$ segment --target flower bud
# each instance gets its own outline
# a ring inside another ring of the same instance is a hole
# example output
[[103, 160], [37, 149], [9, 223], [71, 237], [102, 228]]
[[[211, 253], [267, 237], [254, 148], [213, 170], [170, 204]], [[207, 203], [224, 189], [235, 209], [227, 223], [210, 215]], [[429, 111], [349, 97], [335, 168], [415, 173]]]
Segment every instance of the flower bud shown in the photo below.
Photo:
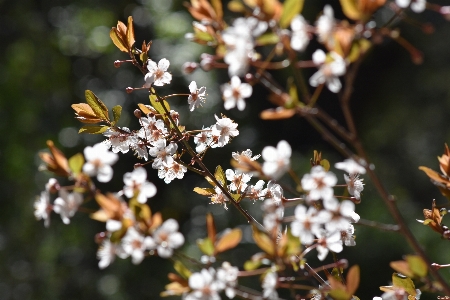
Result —
[[194, 62], [187, 62], [183, 64], [182, 69], [184, 74], [190, 74], [194, 72], [198, 67], [198, 64]]
[[121, 65], [122, 61], [118, 60], [117, 60], [115, 61], [114, 62], [114, 67], [119, 68]]
[[94, 240], [95, 238], [95, 243], [100, 244], [103, 242], [106, 237], [106, 232], [101, 232], [96, 234]]
[[211, 55], [206, 53], [202, 53], [204, 54], [201, 54], [200, 59], [201, 59], [200, 64], [201, 68], [205, 71], [211, 71], [209, 70], [213, 69], [214, 57]]
[[127, 87], [126, 89], [126, 93], [131, 94], [134, 90], [135, 89], [131, 87]]
[[140, 110], [139, 109], [135, 109], [134, 112], [134, 114], [139, 120], [142, 116], [142, 114]]

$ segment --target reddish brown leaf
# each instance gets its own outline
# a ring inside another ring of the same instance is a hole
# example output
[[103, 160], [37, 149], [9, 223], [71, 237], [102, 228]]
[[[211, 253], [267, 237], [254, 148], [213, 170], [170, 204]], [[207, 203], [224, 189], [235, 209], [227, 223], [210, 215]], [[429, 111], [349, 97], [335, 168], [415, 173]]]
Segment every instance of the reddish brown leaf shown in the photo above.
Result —
[[232, 229], [226, 233], [218, 240], [216, 245], [215, 246], [215, 251], [216, 253], [220, 253], [233, 248], [237, 246], [241, 240], [242, 238], [242, 231], [239, 229]]

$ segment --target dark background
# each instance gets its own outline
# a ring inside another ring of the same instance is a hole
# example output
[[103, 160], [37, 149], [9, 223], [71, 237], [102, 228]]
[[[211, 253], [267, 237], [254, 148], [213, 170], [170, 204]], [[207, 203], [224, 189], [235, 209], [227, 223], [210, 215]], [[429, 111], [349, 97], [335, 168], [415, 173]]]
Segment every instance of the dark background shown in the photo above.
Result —
[[[99, 141], [98, 137], [77, 134], [80, 124], [74, 119], [70, 104], [84, 102], [84, 90], [91, 89], [110, 107], [120, 103], [126, 110], [119, 125], [138, 128], [132, 113], [138, 103], [148, 103], [145, 92], [124, 93], [126, 87], [143, 85], [143, 76], [127, 64], [115, 70], [113, 60], [127, 58], [110, 43], [108, 34], [111, 27], [133, 14], [136, 26], [137, 44], [150, 39], [154, 41], [151, 52], [154, 61], [166, 56], [171, 62], [170, 70], [174, 76], [173, 84], [161, 90], [166, 94], [186, 91], [191, 80], [207, 87], [208, 101], [205, 107], [193, 113], [188, 112], [186, 99], [175, 99], [170, 103], [180, 114], [182, 122], [192, 129], [214, 124], [214, 113], [224, 112], [219, 93], [219, 85], [228, 80], [225, 72], [197, 72], [188, 76], [182, 74], [181, 65], [186, 61], [195, 61], [200, 53], [210, 51], [183, 39], [184, 34], [191, 31], [191, 18], [179, 0], [101, 1], [4, 1], [0, 2], [0, 232], [0, 299], [157, 299], [167, 282], [166, 275], [172, 268], [170, 262], [152, 257], [135, 267], [129, 260], [118, 260], [102, 272], [97, 268], [95, 234], [104, 229], [104, 224], [90, 220], [86, 214], [78, 213], [67, 227], [55, 214], [48, 230], [33, 217], [33, 202], [50, 176], [37, 170], [41, 162], [36, 154], [45, 148], [45, 141], [52, 138], [68, 157]], [[442, 154], [444, 143], [450, 141], [449, 125], [450, 113], [450, 24], [437, 14], [430, 11], [420, 15], [407, 12], [412, 20], [434, 24], [435, 32], [428, 35], [412, 24], [398, 23], [401, 34], [424, 54], [424, 62], [420, 65], [413, 64], [407, 51], [391, 40], [386, 40], [371, 51], [362, 66], [355, 84], [352, 106], [361, 136], [381, 178], [392, 194], [396, 195], [401, 210], [415, 235], [427, 250], [434, 262], [445, 264], [450, 262], [449, 243], [414, 220], [423, 218], [422, 209], [430, 207], [432, 198], [443, 204], [447, 202], [417, 167], [423, 165], [438, 169], [437, 156]], [[231, 151], [250, 149], [259, 154], [265, 145], [275, 145], [281, 138], [289, 141], [295, 152], [292, 159], [293, 166], [300, 176], [308, 171], [308, 162], [315, 148], [333, 163], [343, 159], [321, 139], [310, 126], [298, 117], [277, 123], [258, 120], [260, 110], [270, 107], [264, 90], [256, 88], [245, 112], [231, 111], [225, 113], [239, 123], [240, 136], [224, 149], [216, 149], [205, 161], [213, 168], [219, 163], [227, 169]], [[187, 175], [184, 180], [165, 185], [154, 170], [149, 170], [149, 179], [158, 185], [158, 195], [149, 201], [152, 211], [161, 211], [165, 219], [171, 217], [178, 219], [187, 241], [183, 251], [198, 259], [200, 254], [195, 245], [195, 240], [206, 235], [204, 225], [206, 212], [213, 211], [219, 230], [240, 225], [244, 232], [243, 244], [221, 258], [239, 266], [257, 250], [244, 219], [231, 208], [226, 211], [191, 192], [195, 186], [207, 186], [197, 175]], [[412, 252], [400, 235], [357, 226], [357, 247], [346, 249], [337, 256], [362, 267], [361, 284], [357, 294], [361, 299], [368, 299], [381, 294], [377, 286], [388, 285], [392, 272], [388, 263]], [[393, 221], [372, 186], [367, 182], [362, 202], [356, 209], [362, 218], [388, 223]], [[121, 190], [123, 173], [131, 171], [136, 159], [128, 153], [115, 166], [114, 180], [109, 184], [98, 185], [105, 191]], [[338, 120], [342, 120], [335, 95], [325, 91], [318, 103]], [[306, 1], [306, 16], [311, 22], [323, 7], [324, 1]], [[261, 217], [259, 203], [248, 207], [257, 218]], [[279, 72], [274, 74], [284, 84], [287, 74]], [[315, 49], [312, 45], [303, 57], [307, 60]], [[450, 272], [444, 268], [441, 273], [450, 280]], [[435, 299], [435, 295], [423, 295], [421, 299]], [[334, 170], [343, 183], [342, 173]], [[338, 9], [337, 0], [332, 5]]]

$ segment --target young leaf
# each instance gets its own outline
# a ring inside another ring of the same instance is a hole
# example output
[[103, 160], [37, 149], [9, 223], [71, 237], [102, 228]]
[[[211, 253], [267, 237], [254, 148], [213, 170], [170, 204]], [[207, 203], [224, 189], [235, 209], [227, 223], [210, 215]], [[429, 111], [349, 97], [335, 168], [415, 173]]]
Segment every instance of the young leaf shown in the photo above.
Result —
[[120, 105], [117, 105], [112, 108], [113, 113], [113, 117], [114, 121], [113, 120], [114, 125], [118, 122], [121, 116], [122, 108]]
[[287, 28], [290, 24], [292, 20], [296, 15], [301, 13], [303, 7], [304, 1], [305, 0], [286, 0], [283, 5], [283, 11], [280, 20], [280, 27], [283, 28]]
[[270, 237], [265, 233], [259, 230], [256, 226], [252, 226], [253, 231], [252, 234], [254, 240], [259, 248], [260, 248], [267, 253], [267, 254], [272, 255], [275, 253], [274, 244]]
[[163, 106], [164, 103], [164, 105], [169, 113], [170, 111], [170, 106], [167, 101], [163, 100], [162, 103], [163, 101], [163, 105], [160, 101], [158, 101], [157, 96], [152, 94], [152, 95], [149, 96], [150, 102], [153, 107], [157, 112], [163, 116], [167, 115], [166, 114]]
[[209, 238], [212, 242], [214, 245], [216, 242], [216, 228], [213, 216], [210, 212], [206, 216], [207, 233]]
[[279, 36], [274, 33], [267, 33], [262, 35], [256, 39], [256, 42], [258, 46], [271, 45], [275, 44], [279, 42]]
[[118, 29], [113, 27], [110, 31], [110, 37], [114, 44], [120, 51], [124, 52], [128, 52], [126, 43], [125, 42], [122, 38], [118, 30], [116, 30]]
[[359, 20], [363, 18], [363, 15], [359, 10], [357, 6], [356, 0], [340, 0], [341, 5], [344, 13], [347, 17], [353, 20]]
[[126, 33], [127, 43], [128, 49], [131, 50], [135, 42], [133, 20], [132, 16], [129, 16], [128, 19], [128, 24]]
[[147, 115], [151, 113], [153, 114], [157, 114], [158, 112], [152, 107], [148, 105], [145, 105], [141, 103], [139, 103], [138, 106], [145, 115]]
[[226, 176], [221, 166], [219, 165], [218, 167], [217, 165], [214, 176], [219, 182], [222, 186], [226, 187]]
[[83, 166], [85, 161], [83, 155], [80, 153], [73, 155], [68, 161], [70, 169], [75, 176], [82, 172], [82, 168]]
[[242, 238], [242, 232], [241, 230], [237, 228], [229, 231], [224, 234], [218, 241], [215, 248], [215, 253], [220, 253], [233, 248], [237, 246], [235, 245], [238, 245]]
[[214, 189], [210, 188], [205, 188], [196, 187], [193, 191], [201, 195], [208, 196], [210, 196], [216, 193]]
[[390, 262], [390, 267], [394, 269], [396, 271], [409, 277], [413, 277], [414, 275], [410, 269], [410, 268], [407, 262], [403, 260], [399, 261], [394, 261]]
[[216, 14], [216, 20], [221, 20], [223, 16], [222, 0], [211, 0], [211, 3], [214, 10]]
[[406, 255], [406, 260], [409, 266], [409, 269], [414, 273], [412, 274], [416, 275], [421, 278], [426, 276], [428, 271], [428, 269], [427, 265], [420, 256], [414, 255]]
[[346, 289], [349, 294], [352, 295], [355, 293], [359, 285], [360, 279], [360, 269], [358, 265], [353, 265], [349, 270], [346, 278], [347, 280], [347, 285]]
[[108, 110], [106, 106], [104, 104], [92, 91], [86, 89], [85, 93], [86, 101], [88, 104], [92, 109], [96, 116], [101, 119], [109, 122]]
[[413, 296], [416, 296], [416, 293], [415, 286], [412, 280], [409, 278], [399, 273], [393, 273], [392, 278], [393, 285], [396, 287], [400, 287], [404, 289], [407, 293]]
[[191, 276], [191, 272], [182, 262], [177, 260], [174, 264], [174, 268], [182, 277], [186, 279], [190, 277]]
[[71, 106], [74, 110], [76, 115], [76, 119], [84, 123], [97, 123], [102, 121], [98, 118], [90, 106], [86, 103], [79, 103], [77, 104], [72, 104]]
[[101, 125], [97, 126], [84, 126], [80, 128], [78, 133], [82, 133], [97, 134], [101, 134], [103, 133], [110, 128], [109, 126]]
[[212, 256], [214, 255], [214, 246], [212, 242], [209, 238], [205, 238], [203, 239], [199, 239], [197, 240], [197, 244], [199, 248], [205, 255]]

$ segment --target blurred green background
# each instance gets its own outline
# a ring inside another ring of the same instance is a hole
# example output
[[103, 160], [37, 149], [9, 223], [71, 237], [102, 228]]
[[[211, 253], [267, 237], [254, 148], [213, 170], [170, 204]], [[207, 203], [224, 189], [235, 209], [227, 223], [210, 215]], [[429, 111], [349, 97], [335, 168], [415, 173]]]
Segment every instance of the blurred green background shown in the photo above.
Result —
[[[132, 113], [138, 103], [147, 103], [146, 92], [124, 93], [127, 86], [137, 87], [143, 85], [143, 77], [127, 64], [116, 70], [112, 61], [127, 58], [110, 43], [109, 29], [132, 14], [135, 21], [137, 42], [153, 40], [151, 52], [154, 61], [164, 57], [169, 58], [174, 81], [163, 93], [186, 92], [191, 79], [208, 88], [208, 103], [196, 112], [190, 114], [185, 99], [174, 99], [170, 105], [180, 113], [182, 122], [190, 128], [200, 128], [214, 123], [213, 113], [224, 112], [219, 93], [219, 85], [228, 80], [225, 72], [204, 72], [200, 70], [186, 76], [180, 71], [184, 61], [196, 61], [201, 53], [209, 50], [184, 40], [184, 34], [191, 31], [191, 18], [179, 0], [94, 1], [5, 1], [0, 3], [0, 188], [2, 195], [0, 214], [0, 299], [157, 299], [167, 283], [166, 274], [173, 269], [169, 261], [151, 257], [136, 267], [128, 260], [118, 260], [101, 272], [97, 266], [94, 234], [104, 229], [104, 225], [90, 220], [86, 214], [78, 213], [69, 226], [63, 225], [58, 215], [53, 215], [51, 227], [47, 229], [33, 217], [33, 202], [50, 176], [37, 170], [41, 162], [36, 154], [45, 148], [45, 141], [52, 138], [68, 157], [99, 141], [98, 137], [77, 134], [80, 124], [74, 119], [70, 104], [84, 102], [84, 90], [91, 89], [110, 107], [119, 104], [126, 110], [119, 125], [137, 129], [137, 123]], [[352, 104], [358, 126], [369, 153], [383, 182], [396, 197], [404, 217], [410, 222], [413, 232], [437, 263], [450, 263], [449, 243], [414, 220], [423, 218], [422, 209], [430, 207], [432, 198], [443, 204], [447, 202], [417, 167], [423, 165], [438, 169], [436, 157], [442, 154], [444, 143], [450, 141], [450, 24], [434, 12], [417, 15], [410, 13], [411, 24], [398, 24], [403, 36], [425, 54], [423, 65], [413, 65], [407, 51], [389, 39], [374, 48], [363, 64], [356, 81]], [[294, 148], [293, 167], [300, 174], [307, 172], [309, 159], [316, 148], [332, 162], [341, 161], [341, 157], [315, 134], [307, 123], [298, 118], [280, 122], [264, 122], [258, 119], [260, 110], [270, 107], [264, 89], [256, 88], [243, 113], [235, 110], [225, 113], [239, 123], [240, 136], [224, 149], [218, 149], [205, 160], [213, 168], [219, 163], [228, 168], [231, 151], [240, 151], [250, 148], [257, 154], [267, 145], [274, 145], [285, 138]], [[201, 257], [194, 240], [205, 236], [205, 213], [212, 210], [219, 230], [240, 225], [245, 235], [240, 247], [221, 257], [240, 267], [258, 248], [252, 243], [250, 229], [232, 207], [226, 211], [191, 192], [195, 186], [207, 186], [197, 175], [189, 175], [183, 180], [166, 185], [149, 169], [149, 179], [158, 185], [158, 196], [148, 201], [153, 211], [162, 211], [164, 218], [174, 217], [179, 221], [187, 242], [183, 251], [196, 258]], [[362, 267], [361, 284], [357, 294], [362, 300], [381, 294], [377, 286], [388, 285], [392, 272], [388, 263], [412, 252], [398, 234], [357, 226], [357, 247], [347, 248], [337, 256]], [[387, 223], [393, 222], [375, 191], [366, 179], [366, 189], [357, 211], [363, 218]], [[136, 159], [128, 153], [115, 166], [115, 176], [110, 184], [98, 185], [104, 191], [118, 191], [122, 186], [122, 173], [131, 171]], [[319, 103], [332, 115], [342, 121], [335, 96], [326, 91]], [[306, 1], [306, 17], [312, 21], [323, 7], [325, 1]], [[435, 29], [433, 35], [422, 32], [415, 22], [431, 23]], [[261, 218], [259, 204], [247, 206], [257, 218]], [[450, 281], [450, 271], [444, 268], [441, 273]], [[275, 73], [283, 84], [287, 74]], [[303, 58], [308, 59], [314, 50], [312, 46]], [[423, 295], [422, 299], [435, 299], [435, 295]], [[380, 11], [378, 18], [383, 19], [389, 17]], [[338, 1], [333, 1], [334, 8], [338, 9]], [[336, 11], [337, 18], [344, 17]]]

